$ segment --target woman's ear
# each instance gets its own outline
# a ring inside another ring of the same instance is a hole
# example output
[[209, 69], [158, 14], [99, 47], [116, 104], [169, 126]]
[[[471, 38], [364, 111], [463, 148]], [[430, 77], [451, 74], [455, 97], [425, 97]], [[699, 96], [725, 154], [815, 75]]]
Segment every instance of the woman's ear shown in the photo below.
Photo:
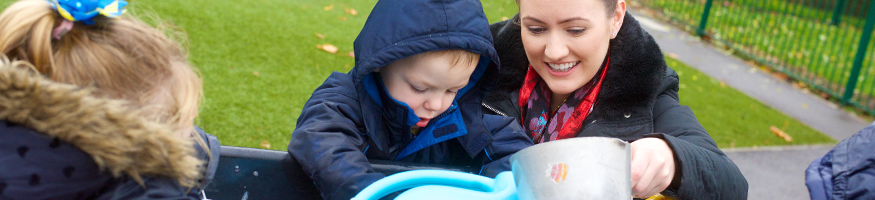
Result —
[[622, 26], [626, 11], [626, 5], [625, 0], [618, 0], [617, 3], [615, 11], [613, 12], [611, 18], [612, 16], [612, 32], [611, 39], [614, 39], [617, 35]]

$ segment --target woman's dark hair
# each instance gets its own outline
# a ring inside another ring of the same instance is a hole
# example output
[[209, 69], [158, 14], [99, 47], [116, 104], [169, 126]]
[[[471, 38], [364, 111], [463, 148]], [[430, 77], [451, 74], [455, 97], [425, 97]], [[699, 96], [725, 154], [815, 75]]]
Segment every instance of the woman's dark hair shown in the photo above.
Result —
[[[606, 13], [608, 17], [611, 17], [612, 13], [616, 10], [617, 1], [619, 0], [598, 0], [601, 1], [604, 5], [604, 6], [606, 9]], [[520, 0], [515, 0], [515, 1], [519, 8], [520, 2]]]

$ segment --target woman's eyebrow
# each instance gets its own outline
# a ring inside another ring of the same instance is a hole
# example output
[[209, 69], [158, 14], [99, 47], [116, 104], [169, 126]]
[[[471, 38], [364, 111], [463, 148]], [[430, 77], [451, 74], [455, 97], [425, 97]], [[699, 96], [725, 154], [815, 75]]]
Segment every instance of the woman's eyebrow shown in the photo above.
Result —
[[577, 20], [582, 20], [588, 22], [589, 22], [589, 20], [585, 18], [577, 17], [572, 17], [574, 18], [570, 18], [560, 21], [559, 24], [561, 24], [571, 22]]
[[546, 23], [536, 18], [528, 16], [527, 16], [522, 19], [524, 20], [529, 20], [534, 21], [538, 23], [546, 24]]
[[[578, 17], [573, 17], [560, 21], [559, 24], [561, 24], [566, 23], [578, 20], [581, 20], [589, 22], [589, 19]], [[528, 16], [527, 16], [522, 19], [524, 20], [529, 20], [534, 21], [538, 23], [547, 24], [544, 22], [536, 18]]]

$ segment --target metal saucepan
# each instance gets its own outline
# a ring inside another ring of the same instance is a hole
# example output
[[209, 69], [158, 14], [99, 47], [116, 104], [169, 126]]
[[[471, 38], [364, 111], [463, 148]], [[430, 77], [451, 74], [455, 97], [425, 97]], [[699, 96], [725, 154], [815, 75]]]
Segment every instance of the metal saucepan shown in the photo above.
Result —
[[514, 154], [510, 159], [513, 174], [517, 188], [519, 199], [523, 200], [536, 199], [619, 199], [628, 200], [632, 198], [631, 193], [630, 144], [616, 138], [594, 137], [582, 137], [566, 139], [539, 144], [522, 150]]

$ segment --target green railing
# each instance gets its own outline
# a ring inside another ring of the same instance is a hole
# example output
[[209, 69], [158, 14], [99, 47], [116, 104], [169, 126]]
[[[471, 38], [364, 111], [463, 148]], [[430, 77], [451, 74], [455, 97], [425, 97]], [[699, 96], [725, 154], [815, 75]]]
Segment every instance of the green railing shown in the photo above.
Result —
[[805, 83], [809, 86], [828, 94], [845, 105], [853, 105], [875, 116], [875, 69], [872, 33], [875, 26], [875, 4], [868, 0], [634, 0], [647, 8], [699, 35], [710, 39], [730, 51], [755, 60]]

